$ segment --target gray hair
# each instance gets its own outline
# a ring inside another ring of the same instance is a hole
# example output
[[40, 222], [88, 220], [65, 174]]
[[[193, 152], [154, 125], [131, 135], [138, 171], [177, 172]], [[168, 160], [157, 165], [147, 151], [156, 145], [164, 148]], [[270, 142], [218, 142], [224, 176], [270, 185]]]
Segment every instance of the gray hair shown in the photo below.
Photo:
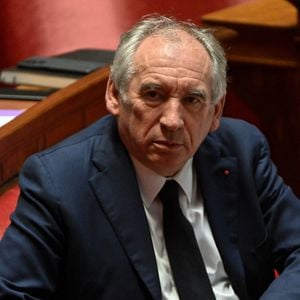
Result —
[[181, 21], [171, 18], [163, 16], [149, 16], [144, 18], [128, 31], [124, 33], [121, 37], [120, 43], [116, 51], [115, 57], [111, 69], [111, 78], [120, 94], [121, 98], [125, 99], [129, 83], [136, 71], [134, 64], [134, 56], [137, 49], [143, 40], [152, 35], [164, 35], [168, 36], [169, 33], [180, 30], [188, 33], [203, 45], [211, 59], [213, 68], [212, 73], [212, 102], [216, 103], [226, 95], [226, 83], [227, 85], [226, 72], [227, 64], [224, 51], [220, 44], [215, 38], [210, 30], [208, 29], [197, 27], [194, 23]]

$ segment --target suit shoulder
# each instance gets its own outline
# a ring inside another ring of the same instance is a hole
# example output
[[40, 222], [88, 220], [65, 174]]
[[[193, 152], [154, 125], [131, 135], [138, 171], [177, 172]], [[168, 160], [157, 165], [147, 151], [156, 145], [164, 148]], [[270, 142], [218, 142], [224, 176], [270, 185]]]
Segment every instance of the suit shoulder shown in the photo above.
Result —
[[248, 153], [251, 152], [253, 153], [258, 151], [261, 146], [264, 145], [264, 147], [268, 148], [268, 144], [264, 135], [255, 125], [251, 124], [246, 121], [238, 119], [228, 118], [222, 118], [219, 128], [215, 131], [209, 134], [207, 141], [210, 145], [212, 143], [218, 145], [226, 154], [233, 153], [231, 154], [242, 152]]
[[25, 166], [32, 163], [31, 162], [36, 159], [33, 158], [38, 158], [43, 161], [55, 164], [56, 166], [61, 165], [68, 165], [68, 163], [76, 162], [78, 163], [83, 160], [91, 156], [93, 152], [98, 146], [101, 142], [104, 136], [112, 126], [113, 122], [114, 122], [112, 116], [107, 116], [95, 122], [86, 128], [80, 131], [56, 144], [40, 152], [34, 154], [27, 159], [24, 165]]
[[104, 142], [105, 136], [109, 139], [110, 132], [113, 127], [114, 121], [114, 117], [104, 117], [83, 130], [49, 148], [38, 153], [34, 154], [27, 158], [20, 172], [20, 182], [21, 186], [26, 180], [26, 178], [39, 177], [47, 178], [53, 182], [58, 186], [62, 185], [66, 182], [77, 182], [83, 178], [89, 177], [92, 173], [94, 169], [92, 162], [92, 158]]
[[222, 132], [226, 132], [226, 131], [230, 132], [234, 134], [238, 134], [243, 132], [250, 133], [261, 134], [258, 128], [254, 125], [244, 120], [226, 117], [223, 117], [221, 120], [219, 131]]
[[86, 144], [93, 143], [96, 141], [98, 141], [105, 132], [112, 122], [112, 118], [110, 116], [106, 116], [93, 123], [87, 127], [72, 135], [68, 137], [54, 145], [36, 154], [42, 157], [54, 152], [68, 150], [78, 147], [84, 147]]
[[259, 139], [264, 138], [264, 136], [260, 130], [254, 125], [246, 121], [239, 119], [237, 119], [222, 117], [219, 129], [212, 133], [213, 136], [218, 137], [223, 137], [241, 140], [241, 139], [244, 140], [248, 138], [255, 139]]

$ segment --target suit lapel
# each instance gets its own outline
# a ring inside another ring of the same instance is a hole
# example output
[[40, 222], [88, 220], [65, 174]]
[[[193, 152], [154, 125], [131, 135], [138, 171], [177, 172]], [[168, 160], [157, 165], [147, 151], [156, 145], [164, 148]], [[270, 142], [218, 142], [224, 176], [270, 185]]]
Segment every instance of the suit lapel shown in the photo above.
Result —
[[[89, 180], [98, 200], [107, 216], [132, 264], [152, 296], [156, 300], [161, 299], [161, 292], [154, 253], [150, 234], [133, 167], [125, 149], [118, 137], [116, 125], [108, 124], [109, 132], [104, 135], [97, 151], [94, 155], [93, 160], [98, 172]], [[239, 204], [238, 183], [238, 173], [237, 158], [221, 155], [219, 145], [209, 136], [195, 156], [194, 160], [210, 225], [226, 271], [236, 292], [241, 299], [248, 299], [246, 287], [244, 270], [238, 247], [239, 239], [238, 221], [239, 215]]]
[[94, 156], [93, 160], [99, 172], [90, 179], [90, 183], [103, 209], [132, 264], [154, 299], [161, 299], [161, 292], [154, 253], [149, 229], [138, 187], [133, 167], [129, 158], [123, 146], [116, 135], [109, 138], [104, 137], [99, 149]]
[[239, 205], [238, 182], [238, 174], [237, 159], [234, 157], [221, 156], [218, 145], [215, 141], [208, 137], [206, 141], [201, 147], [195, 157], [195, 164], [202, 193], [205, 207], [209, 222], [226, 271], [230, 279], [234, 289], [241, 299], [248, 299], [246, 288], [245, 277], [242, 262], [239, 251], [238, 245], [239, 239], [238, 225], [239, 211]]

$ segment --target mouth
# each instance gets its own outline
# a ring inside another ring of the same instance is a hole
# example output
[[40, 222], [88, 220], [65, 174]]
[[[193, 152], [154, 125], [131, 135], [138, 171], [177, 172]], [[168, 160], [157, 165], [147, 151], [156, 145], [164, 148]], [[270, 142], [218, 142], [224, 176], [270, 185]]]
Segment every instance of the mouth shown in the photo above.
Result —
[[158, 140], [153, 142], [154, 147], [162, 151], [171, 151], [180, 150], [184, 145], [185, 144], [176, 141], [166, 140]]

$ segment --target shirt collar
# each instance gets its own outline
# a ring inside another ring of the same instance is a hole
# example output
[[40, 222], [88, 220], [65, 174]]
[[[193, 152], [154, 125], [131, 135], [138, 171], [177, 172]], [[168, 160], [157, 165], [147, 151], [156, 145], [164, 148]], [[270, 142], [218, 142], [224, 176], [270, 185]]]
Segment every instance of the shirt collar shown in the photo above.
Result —
[[139, 187], [143, 202], [146, 207], [150, 206], [163, 186], [166, 180], [175, 179], [173, 180], [177, 181], [183, 190], [190, 204], [192, 198], [193, 168], [192, 166], [193, 158], [189, 159], [178, 173], [173, 177], [168, 177], [168, 178], [159, 175], [150, 169], [146, 167], [141, 163], [133, 157], [131, 157], [136, 173]]

